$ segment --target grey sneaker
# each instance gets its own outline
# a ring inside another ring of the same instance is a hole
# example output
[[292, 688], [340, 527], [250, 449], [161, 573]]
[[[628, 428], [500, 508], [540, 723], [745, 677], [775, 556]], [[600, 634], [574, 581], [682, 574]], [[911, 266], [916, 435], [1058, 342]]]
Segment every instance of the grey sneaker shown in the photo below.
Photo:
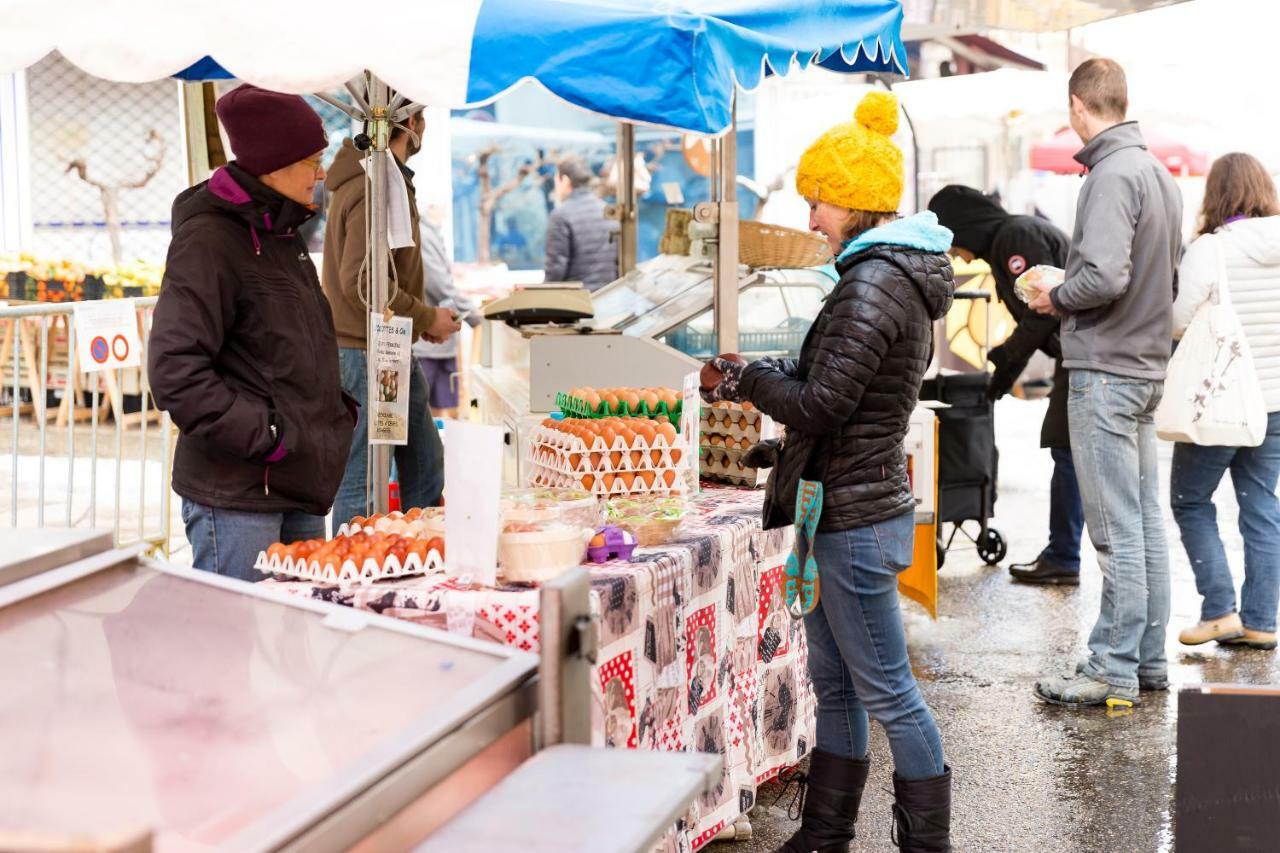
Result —
[[[1139, 673], [1138, 679], [1140, 692], [1156, 692], [1168, 690], [1170, 684], [1166, 674], [1145, 674]], [[1075, 670], [1076, 675], [1086, 674], [1089, 660], [1085, 659], [1077, 662]]]
[[1108, 710], [1131, 708], [1140, 703], [1137, 689], [1117, 687], [1087, 675], [1079, 674], [1072, 676], [1055, 676], [1036, 682], [1035, 693], [1043, 701], [1073, 709], [1096, 706], [1106, 706]]

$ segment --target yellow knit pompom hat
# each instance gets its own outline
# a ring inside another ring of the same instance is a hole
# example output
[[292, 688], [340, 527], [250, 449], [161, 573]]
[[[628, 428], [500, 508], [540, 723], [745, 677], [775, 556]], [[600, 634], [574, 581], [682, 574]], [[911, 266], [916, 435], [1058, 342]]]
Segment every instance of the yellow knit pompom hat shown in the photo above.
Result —
[[894, 212], [898, 209], [904, 185], [902, 151], [889, 139], [898, 129], [898, 101], [894, 95], [884, 92], [870, 92], [862, 99], [855, 110], [854, 121], [837, 125], [822, 134], [805, 152], [801, 158], [796, 172], [796, 188], [800, 196], [854, 210]]

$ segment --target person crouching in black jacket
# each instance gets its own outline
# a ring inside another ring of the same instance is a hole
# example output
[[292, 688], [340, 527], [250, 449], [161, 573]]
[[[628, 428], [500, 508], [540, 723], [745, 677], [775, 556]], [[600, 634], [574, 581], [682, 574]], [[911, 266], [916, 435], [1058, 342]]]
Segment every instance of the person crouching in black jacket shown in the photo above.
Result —
[[903, 184], [902, 154], [890, 140], [899, 120], [896, 97], [875, 91], [858, 104], [854, 122], [838, 125], [821, 136], [801, 157], [795, 184], [810, 206], [810, 228], [827, 236], [841, 278], [809, 330], [798, 360], [763, 359], [745, 366], [718, 357], [713, 363], [726, 378], [706, 395], [709, 399], [747, 400], [788, 428], [777, 454], [765, 499], [765, 527], [772, 528], [791, 523], [800, 479], [821, 481], [825, 498], [813, 544], [821, 590], [816, 608], [804, 618], [809, 649], [808, 664], [818, 702], [816, 748], [812, 754], [801, 826], [781, 851], [847, 850], [869, 768], [868, 717], [875, 718], [885, 729], [893, 756], [897, 839], [903, 851], [949, 851], [951, 770], [946, 766], [938, 729], [911, 672], [898, 600], [897, 577], [912, 562], [915, 503], [908, 479], [904, 440], [932, 349], [932, 322], [945, 314], [953, 299], [950, 235], [931, 212], [897, 219]]
[[320, 118], [302, 98], [242, 85], [219, 99], [216, 110], [237, 159], [214, 172], [209, 180], [181, 193], [174, 202], [171, 242], [148, 345], [148, 375], [157, 406], [168, 412], [181, 431], [173, 461], [172, 487], [182, 498], [182, 515], [196, 568], [244, 580], [264, 578], [254, 567], [257, 555], [274, 543], [325, 538], [325, 519], [341, 481], [352, 438], [358, 405], [342, 391], [333, 318], [299, 228], [315, 214], [310, 204], [317, 181], [324, 177], [320, 159], [328, 141]]
[[1040, 445], [1050, 450], [1054, 464], [1050, 493], [1049, 542], [1033, 562], [1010, 565], [1010, 573], [1016, 581], [1035, 584], [1078, 584], [1084, 511], [1070, 447], [1067, 413], [1068, 377], [1062, 363], [1058, 318], [1033, 312], [1015, 293], [1015, 279], [1036, 264], [1065, 268], [1069, 245], [1069, 237], [1046, 219], [1009, 213], [994, 199], [969, 186], [948, 185], [935, 194], [928, 207], [954, 235], [951, 254], [969, 262], [976, 257], [990, 265], [998, 296], [1013, 317], [1017, 327], [1003, 344], [990, 350], [988, 358], [995, 367], [988, 386], [988, 398], [994, 401], [1007, 394], [1037, 349], [1056, 361], [1048, 409], [1042, 426]]

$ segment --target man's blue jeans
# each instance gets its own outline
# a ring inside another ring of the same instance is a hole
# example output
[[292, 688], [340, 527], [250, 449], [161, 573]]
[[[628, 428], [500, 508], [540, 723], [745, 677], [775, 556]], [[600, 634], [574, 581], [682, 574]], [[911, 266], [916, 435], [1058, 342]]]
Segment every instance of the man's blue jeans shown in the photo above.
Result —
[[1080, 549], [1084, 523], [1084, 510], [1071, 450], [1067, 448], [1052, 448], [1051, 453], [1054, 465], [1050, 489], [1050, 521], [1049, 544], [1041, 556], [1064, 569], [1078, 573], [1080, 569]]
[[1280, 412], [1269, 414], [1266, 439], [1259, 447], [1245, 448], [1175, 444], [1171, 476], [1171, 504], [1196, 581], [1197, 588], [1203, 598], [1200, 618], [1211, 620], [1237, 610], [1235, 588], [1219, 531], [1212, 497], [1224, 475], [1229, 469], [1239, 508], [1238, 524], [1245, 546], [1244, 563], [1245, 579], [1241, 589], [1240, 617], [1245, 626], [1257, 631], [1275, 632], [1277, 621], [1277, 607], [1280, 602], [1280, 502], [1275, 494], [1280, 471]]
[[1163, 383], [1094, 371], [1070, 370], [1069, 414], [1070, 440], [1089, 533], [1103, 576], [1101, 612], [1089, 638], [1090, 657], [1084, 671], [1117, 687], [1138, 688], [1138, 676], [1157, 677], [1168, 674], [1165, 638], [1170, 609], [1169, 561], [1160, 505], [1156, 438], [1153, 416], [1163, 392]]
[[194, 568], [246, 581], [258, 581], [268, 576], [253, 569], [258, 554], [277, 542], [289, 543], [309, 539], [325, 539], [325, 517], [299, 512], [247, 512], [206, 506], [183, 498], [181, 514], [193, 552]]
[[808, 664], [818, 702], [816, 747], [840, 757], [863, 758], [868, 752], [868, 714], [882, 724], [887, 734], [898, 776], [905, 779], [925, 779], [945, 773], [943, 749], [937, 727], [912, 674], [898, 600], [897, 575], [911, 563], [914, 537], [914, 515], [909, 513], [891, 520], [851, 530], [817, 534], [814, 547], [820, 575], [820, 596], [817, 608], [804, 618], [809, 653]]
[[[415, 359], [410, 365], [408, 444], [393, 447], [402, 507], [433, 507], [439, 504], [444, 484], [443, 446], [428, 407], [428, 390], [425, 378]], [[333, 530], [358, 515], [368, 515], [367, 475], [368, 463], [367, 358], [365, 349], [339, 348], [342, 388], [362, 403], [344, 476], [337, 495], [333, 512]]]

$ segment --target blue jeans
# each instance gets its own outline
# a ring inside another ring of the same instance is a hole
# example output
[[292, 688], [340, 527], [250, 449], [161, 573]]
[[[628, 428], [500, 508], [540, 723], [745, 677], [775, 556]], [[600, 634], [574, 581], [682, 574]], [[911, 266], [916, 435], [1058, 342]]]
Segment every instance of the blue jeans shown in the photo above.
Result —
[[1153, 415], [1163, 393], [1163, 382], [1123, 377], [1101, 371], [1070, 370], [1069, 414], [1070, 440], [1089, 533], [1104, 579], [1099, 617], [1089, 637], [1090, 656], [1085, 672], [1118, 687], [1137, 689], [1138, 677], [1167, 675], [1165, 638], [1170, 609], [1169, 561], [1160, 504], [1156, 437]]
[[1080, 549], [1084, 523], [1084, 510], [1071, 450], [1066, 448], [1053, 448], [1050, 453], [1055, 464], [1050, 488], [1050, 521], [1049, 544], [1041, 556], [1063, 568], [1078, 573], [1080, 569]]
[[[412, 360], [410, 366], [408, 433], [408, 444], [392, 447], [399, 485], [401, 503], [405, 508], [435, 506], [439, 504], [444, 484], [443, 446], [428, 407], [428, 390], [426, 381], [416, 360]], [[368, 461], [367, 360], [365, 349], [339, 348], [339, 356], [342, 386], [345, 390], [362, 403], [344, 476], [336, 497], [333, 512], [334, 529], [358, 515], [368, 515], [367, 486]]]
[[1200, 618], [1210, 620], [1236, 611], [1235, 588], [1218, 528], [1212, 496], [1228, 469], [1239, 507], [1238, 521], [1245, 548], [1244, 562], [1245, 578], [1241, 591], [1240, 617], [1245, 626], [1257, 631], [1275, 632], [1280, 594], [1280, 504], [1275, 493], [1280, 471], [1280, 412], [1269, 414], [1266, 439], [1259, 447], [1247, 448], [1201, 446], [1179, 443], [1174, 448], [1171, 481], [1171, 505], [1195, 576], [1197, 589], [1203, 598]]
[[277, 542], [290, 543], [296, 541], [325, 538], [325, 517], [301, 512], [247, 512], [206, 506], [183, 498], [181, 514], [193, 552], [193, 564], [196, 569], [251, 582], [268, 577], [253, 568], [259, 553]]
[[817, 534], [814, 549], [819, 568], [820, 590], [818, 607], [804, 618], [809, 653], [808, 664], [818, 702], [816, 748], [846, 758], [864, 758], [868, 748], [868, 714], [886, 729], [897, 775], [904, 779], [925, 779], [944, 773], [944, 756], [938, 729], [912, 674], [898, 602], [897, 575], [912, 562], [915, 517], [909, 513], [891, 520], [851, 530]]

